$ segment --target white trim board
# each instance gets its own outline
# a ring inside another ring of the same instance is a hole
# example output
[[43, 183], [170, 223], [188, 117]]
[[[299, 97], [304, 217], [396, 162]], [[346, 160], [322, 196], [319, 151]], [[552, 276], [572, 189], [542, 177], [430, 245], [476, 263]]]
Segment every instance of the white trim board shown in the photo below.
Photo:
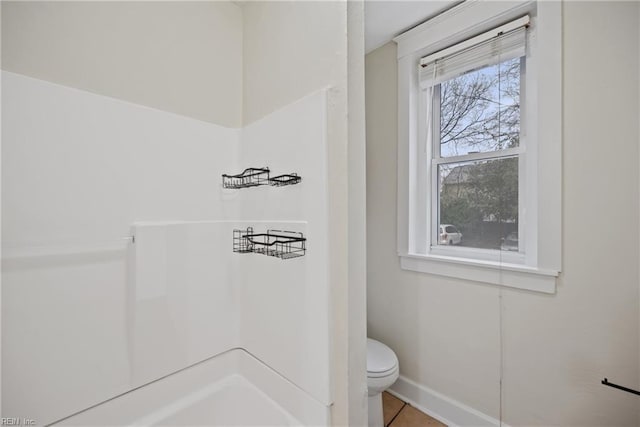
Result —
[[480, 260], [472, 260], [461, 258], [432, 255], [418, 255], [400, 254], [401, 269], [420, 272], [466, 280], [473, 282], [484, 283], [550, 294], [556, 294], [556, 278], [560, 275], [557, 271], [535, 268], [522, 265]]
[[511, 427], [503, 422], [464, 404], [400, 375], [397, 381], [387, 391], [391, 394], [406, 402], [432, 417], [444, 423], [449, 427], [464, 426], [480, 426]]

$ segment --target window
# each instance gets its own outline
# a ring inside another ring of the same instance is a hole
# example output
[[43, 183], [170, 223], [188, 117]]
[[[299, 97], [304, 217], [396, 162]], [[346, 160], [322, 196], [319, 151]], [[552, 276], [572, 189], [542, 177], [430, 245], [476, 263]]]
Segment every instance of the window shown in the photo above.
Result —
[[[398, 44], [399, 112], [398, 169], [398, 249], [402, 268], [546, 292], [555, 292], [555, 281], [560, 269], [560, 135], [561, 76], [559, 10], [555, 4], [481, 2], [466, 2], [394, 39]], [[539, 72], [541, 62], [546, 72]]]
[[[526, 65], [526, 44], [529, 20], [528, 16], [435, 54], [421, 59], [419, 67], [420, 89], [424, 107], [419, 110], [419, 134], [425, 135], [426, 162], [430, 163], [432, 173], [427, 173], [427, 195], [428, 227], [434, 231], [446, 223], [444, 233], [427, 233], [427, 245], [431, 253], [441, 250], [433, 246], [459, 246], [456, 250], [448, 249], [450, 253], [471, 258], [478, 257], [478, 249], [486, 251], [484, 255], [502, 259], [501, 244], [509, 233], [519, 230], [519, 219], [525, 209], [526, 198], [520, 198], [520, 184], [526, 180], [524, 173], [526, 168], [518, 166], [525, 152], [524, 128], [521, 124], [521, 110], [525, 96], [523, 75]], [[522, 262], [523, 257], [514, 257], [511, 250], [507, 256], [513, 262]], [[516, 251], [524, 256], [524, 246]], [[475, 249], [465, 251], [460, 248]]]

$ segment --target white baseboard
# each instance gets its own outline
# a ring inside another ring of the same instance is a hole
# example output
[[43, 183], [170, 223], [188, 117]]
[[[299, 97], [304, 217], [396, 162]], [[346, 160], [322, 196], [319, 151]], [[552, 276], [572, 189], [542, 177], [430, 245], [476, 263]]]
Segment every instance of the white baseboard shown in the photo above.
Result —
[[390, 393], [450, 427], [461, 426], [474, 426], [509, 427], [504, 423], [479, 411], [417, 383], [401, 375], [388, 391]]

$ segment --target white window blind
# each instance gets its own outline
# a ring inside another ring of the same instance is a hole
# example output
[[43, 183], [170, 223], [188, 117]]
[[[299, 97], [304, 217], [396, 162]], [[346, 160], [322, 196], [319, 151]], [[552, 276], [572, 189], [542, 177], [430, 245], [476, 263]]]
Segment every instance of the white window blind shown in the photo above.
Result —
[[[422, 88], [427, 88], [461, 75], [470, 71], [476, 70], [508, 60], [524, 56], [526, 52], [526, 40], [529, 20], [527, 16], [504, 26], [483, 34], [444, 51], [423, 58], [420, 62], [420, 84]], [[505, 27], [510, 29], [505, 32]]]

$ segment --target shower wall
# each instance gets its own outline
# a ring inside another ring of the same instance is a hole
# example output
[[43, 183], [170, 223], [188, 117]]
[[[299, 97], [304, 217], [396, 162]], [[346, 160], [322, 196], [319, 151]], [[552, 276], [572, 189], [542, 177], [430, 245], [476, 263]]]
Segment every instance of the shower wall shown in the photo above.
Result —
[[[5, 110], [3, 187], [4, 200], [3, 309], [3, 370], [4, 408], [8, 414], [28, 414], [40, 422], [50, 422], [232, 348], [243, 347], [328, 407], [331, 402], [329, 352], [326, 125], [326, 90], [319, 91], [258, 121], [243, 130], [227, 129], [10, 73], [3, 72], [3, 106]], [[303, 259], [285, 261], [257, 255], [232, 254], [232, 230], [249, 226], [259, 230], [282, 229], [305, 232], [309, 251]], [[219, 174], [261, 164], [269, 165], [274, 173], [297, 173], [304, 177], [301, 184], [289, 187], [262, 187], [243, 190], [221, 190]], [[136, 235], [135, 245], [114, 237]], [[30, 317], [22, 316], [25, 306], [34, 308]]]
[[[41, 422], [49, 422], [127, 390], [138, 384], [139, 374], [130, 363], [129, 325], [131, 304], [128, 254], [133, 246], [121, 237], [132, 235], [131, 225], [136, 221], [171, 220], [192, 221], [224, 217], [228, 214], [220, 200], [219, 173], [235, 163], [240, 139], [239, 131], [3, 71], [2, 184], [3, 271], [2, 352], [3, 413], [24, 414]], [[160, 317], [150, 320], [158, 330], [164, 331], [170, 326]], [[232, 305], [220, 300], [221, 318]]]
[[[243, 345], [259, 358], [307, 391], [326, 406], [332, 401], [329, 386], [329, 273], [328, 256], [330, 251], [328, 238], [326, 109], [327, 90], [321, 90], [272, 113], [243, 129], [240, 160], [248, 165], [268, 164], [274, 174], [297, 172], [302, 178], [301, 184], [286, 187], [258, 188], [237, 192], [241, 203], [241, 218], [246, 220], [262, 218], [272, 221], [284, 221], [281, 225], [256, 224], [256, 231], [271, 228], [280, 229], [285, 226], [292, 231], [303, 231], [307, 239], [307, 255], [299, 259], [281, 261], [259, 256], [243, 256], [239, 261], [242, 286], [242, 307], [241, 338]], [[271, 281], [264, 281], [266, 271]]]
[[[8, 123], [3, 129], [4, 153], [5, 238], [3, 260], [3, 365], [4, 409], [7, 414], [27, 414], [40, 422], [49, 423], [231, 348], [243, 347], [326, 406], [330, 404], [326, 153], [326, 91], [320, 91], [261, 119], [243, 130], [227, 129], [10, 73], [3, 72], [3, 105]], [[249, 226], [259, 230], [281, 229], [305, 232], [309, 250], [304, 258], [287, 261], [256, 255], [232, 254], [232, 230]], [[279, 173], [299, 173], [304, 181], [297, 186], [226, 190], [220, 189], [220, 174], [263, 162]], [[113, 238], [135, 234], [135, 244]], [[22, 316], [25, 306], [34, 308], [30, 317]], [[224, 140], [223, 150], [210, 142]], [[176, 145], [178, 136], [189, 142]], [[57, 200], [68, 197], [62, 207]]]

